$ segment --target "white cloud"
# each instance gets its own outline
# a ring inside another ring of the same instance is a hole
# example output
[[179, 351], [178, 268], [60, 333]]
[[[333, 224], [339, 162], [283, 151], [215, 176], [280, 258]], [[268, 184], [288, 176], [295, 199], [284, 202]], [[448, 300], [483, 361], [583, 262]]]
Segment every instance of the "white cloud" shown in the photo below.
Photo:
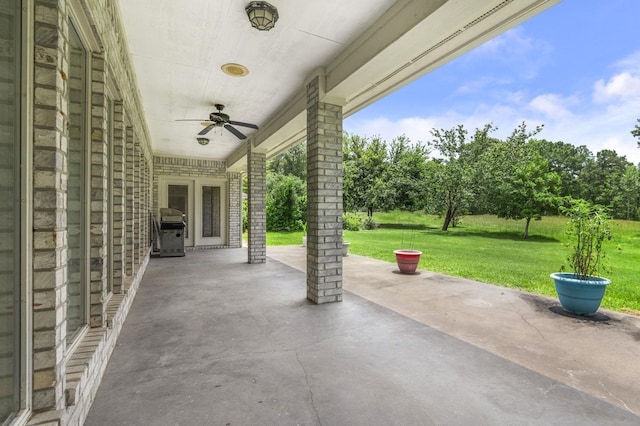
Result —
[[518, 79], [531, 79], [537, 76], [541, 67], [548, 62], [553, 52], [553, 47], [546, 41], [542, 39], [529, 36], [523, 27], [516, 27], [486, 42], [467, 54], [464, 59], [472, 63], [475, 61], [485, 62], [489, 60], [495, 63], [500, 63], [502, 68], [511, 76], [517, 76]]
[[614, 76], [607, 82], [602, 79], [597, 81], [594, 85], [593, 98], [595, 103], [604, 103], [614, 101], [617, 99], [637, 97], [640, 96], [640, 75], [635, 76], [628, 72], [622, 72]]
[[618, 102], [640, 97], [640, 51], [635, 51], [612, 66], [619, 71], [607, 81], [603, 78], [594, 83], [592, 96], [595, 103], [601, 103]]
[[[476, 81], [461, 86], [475, 89], [480, 88], [481, 98], [456, 96], [460, 103], [447, 103], [447, 110], [439, 114], [405, 117], [393, 120], [381, 117], [360, 121], [357, 114], [345, 120], [345, 129], [350, 132], [368, 136], [378, 135], [388, 142], [403, 133], [413, 141], [431, 141], [430, 131], [434, 128], [450, 129], [462, 123], [470, 132], [492, 122], [498, 129], [493, 136], [500, 138], [507, 138], [516, 126], [525, 121], [529, 129], [534, 129], [537, 125], [544, 124], [544, 128], [538, 137], [553, 141], [561, 141], [578, 145], [586, 145], [594, 154], [604, 149], [611, 149], [636, 164], [640, 163], [640, 150], [637, 139], [630, 134], [640, 116], [640, 50], [613, 65], [614, 73], [585, 86], [592, 89], [591, 96], [583, 96], [577, 89], [576, 93], [530, 93], [527, 89], [508, 92], [503, 89], [491, 90]], [[489, 50], [503, 48], [499, 39], [496, 44], [485, 48]], [[475, 108], [470, 110], [468, 105], [477, 101]], [[527, 46], [525, 38], [521, 45]]]
[[545, 127], [538, 137], [553, 141], [561, 141], [578, 145], [586, 145], [594, 154], [604, 149], [612, 149], [635, 164], [640, 163], [640, 149], [637, 145], [637, 140], [630, 134], [640, 113], [640, 97], [605, 108], [593, 108], [581, 113], [572, 111], [570, 107], [578, 103], [574, 98], [563, 98], [555, 93], [536, 97], [530, 100], [528, 105], [537, 105], [537, 108], [522, 108], [518, 105], [500, 104], [481, 104], [470, 114], [462, 114], [452, 109], [441, 115], [432, 115], [424, 117], [409, 117], [393, 120], [381, 117], [367, 120], [359, 120], [355, 117], [345, 120], [345, 131], [365, 136], [379, 136], [388, 142], [403, 134], [413, 141], [431, 141], [431, 129], [436, 128], [450, 129], [462, 123], [470, 132], [489, 123], [494, 124], [498, 129], [492, 136], [504, 139], [510, 135], [514, 128], [524, 121], [531, 130], [542, 123]]
[[534, 113], [538, 113], [550, 120], [565, 120], [571, 118], [574, 114], [567, 108], [575, 103], [575, 98], [564, 98], [556, 94], [544, 94], [535, 97], [529, 102], [528, 106]]
[[367, 137], [374, 137], [378, 136], [386, 142], [390, 142], [395, 138], [401, 135], [405, 135], [413, 142], [426, 142], [430, 140], [431, 136], [430, 132], [434, 127], [438, 127], [438, 123], [430, 118], [412, 117], [408, 117], [393, 121], [387, 118], [381, 117], [377, 118], [361, 121], [347, 119], [345, 123], [345, 131]]
[[484, 57], [488, 56], [503, 57], [505, 53], [510, 53], [525, 56], [529, 56], [529, 52], [535, 50], [536, 46], [539, 42], [535, 41], [532, 37], [526, 36], [522, 27], [517, 27], [508, 31], [497, 37], [493, 38], [470, 52], [470, 57], [479, 56]]

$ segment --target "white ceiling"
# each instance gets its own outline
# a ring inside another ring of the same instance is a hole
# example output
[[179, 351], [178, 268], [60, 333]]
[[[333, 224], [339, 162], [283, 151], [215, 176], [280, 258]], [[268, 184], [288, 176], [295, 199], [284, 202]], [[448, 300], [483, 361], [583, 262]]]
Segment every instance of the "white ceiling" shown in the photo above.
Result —
[[[279, 20], [271, 31], [258, 31], [250, 26], [245, 10], [248, 0], [119, 0], [154, 151], [158, 154], [226, 159], [230, 168], [244, 169], [245, 142], [267, 149], [268, 155], [274, 155], [304, 137], [305, 115], [304, 82], [320, 68], [324, 73], [328, 99], [344, 104], [345, 115], [349, 115], [394, 90], [554, 4], [561, 0], [271, 0], [279, 13]], [[203, 147], [196, 142], [196, 135], [202, 128], [199, 122], [177, 122], [178, 119], [206, 119], [217, 103], [224, 104], [232, 120], [258, 124], [260, 131], [236, 126], [249, 137], [244, 143], [223, 128], [216, 128], [208, 134], [211, 143]], [[239, 63], [250, 69], [246, 77], [232, 77], [221, 72], [224, 63]]]

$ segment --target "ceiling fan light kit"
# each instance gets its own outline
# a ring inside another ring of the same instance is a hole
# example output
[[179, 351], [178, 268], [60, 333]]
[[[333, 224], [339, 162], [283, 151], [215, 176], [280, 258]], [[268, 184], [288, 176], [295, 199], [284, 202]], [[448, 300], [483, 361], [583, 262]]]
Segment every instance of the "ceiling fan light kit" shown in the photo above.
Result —
[[[257, 125], [238, 121], [230, 120], [230, 116], [222, 112], [224, 105], [220, 104], [216, 104], [215, 107], [218, 111], [209, 114], [209, 119], [181, 119], [175, 121], [198, 121], [206, 127], [198, 133], [198, 136], [203, 136], [209, 132], [215, 127], [223, 127], [239, 139], [243, 140], [247, 137], [233, 126], [240, 126], [258, 130], [259, 128]], [[206, 145], [210, 139], [197, 137], [197, 141], [202, 145]]]
[[253, 27], [261, 31], [268, 31], [272, 29], [279, 18], [277, 8], [265, 1], [252, 1], [245, 9], [252, 26]]

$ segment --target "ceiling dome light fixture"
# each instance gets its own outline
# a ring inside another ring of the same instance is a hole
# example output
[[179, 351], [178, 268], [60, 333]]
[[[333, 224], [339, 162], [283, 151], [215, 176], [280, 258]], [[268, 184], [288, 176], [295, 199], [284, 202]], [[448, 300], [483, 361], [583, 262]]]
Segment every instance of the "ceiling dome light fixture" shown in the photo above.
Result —
[[252, 27], [262, 31], [268, 31], [273, 28], [279, 17], [277, 9], [272, 5], [264, 1], [252, 1], [245, 9], [251, 23]]
[[208, 138], [198, 137], [197, 140], [200, 145], [204, 145], [203, 146], [208, 144], [210, 140]]
[[240, 64], [234, 63], [226, 63], [221, 66], [221, 70], [226, 74], [233, 77], [243, 77], [249, 74], [249, 70], [244, 66]]

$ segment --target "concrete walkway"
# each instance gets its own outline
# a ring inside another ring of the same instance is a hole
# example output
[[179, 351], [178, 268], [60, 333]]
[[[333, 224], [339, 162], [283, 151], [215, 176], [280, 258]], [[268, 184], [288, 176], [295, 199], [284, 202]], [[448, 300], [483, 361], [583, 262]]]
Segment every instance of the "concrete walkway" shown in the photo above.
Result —
[[189, 252], [185, 258], [152, 259], [111, 360], [86, 425], [557, 425], [640, 425], [640, 318], [603, 311], [591, 320], [562, 315], [555, 300], [424, 271], [412, 276], [397, 274], [395, 265], [354, 255], [344, 258], [344, 303], [315, 306], [305, 300], [305, 249], [291, 247], [268, 247], [269, 261], [262, 265], [247, 265], [245, 249]]

